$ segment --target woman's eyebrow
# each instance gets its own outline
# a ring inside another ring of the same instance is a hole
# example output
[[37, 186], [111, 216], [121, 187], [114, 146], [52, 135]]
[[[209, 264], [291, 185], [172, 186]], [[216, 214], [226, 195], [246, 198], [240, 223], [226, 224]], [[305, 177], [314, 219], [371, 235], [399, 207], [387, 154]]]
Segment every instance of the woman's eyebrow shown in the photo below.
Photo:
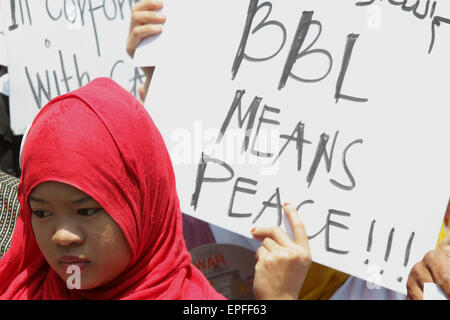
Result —
[[[75, 204], [79, 204], [84, 202], [93, 200], [93, 198], [87, 195], [80, 198], [70, 201], [70, 202]], [[30, 195], [29, 200], [31, 202], [46, 203], [49, 202], [43, 199], [37, 198]]]
[[84, 196], [81, 198], [71, 201], [71, 202], [75, 204], [79, 204], [87, 201], [93, 200], [93, 198], [88, 195], [87, 195], [85, 196]]
[[42, 203], [47, 203], [47, 201], [42, 199], [36, 198], [30, 195], [29, 197], [29, 201], [37, 202]]

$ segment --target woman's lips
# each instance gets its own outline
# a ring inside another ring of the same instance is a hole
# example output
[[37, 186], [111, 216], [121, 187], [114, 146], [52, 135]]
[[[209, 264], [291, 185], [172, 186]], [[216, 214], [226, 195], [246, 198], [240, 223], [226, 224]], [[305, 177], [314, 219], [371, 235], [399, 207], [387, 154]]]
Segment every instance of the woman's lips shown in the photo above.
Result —
[[63, 256], [65, 257], [61, 257], [58, 261], [59, 264], [66, 270], [71, 266], [77, 266], [80, 270], [87, 266], [90, 262], [89, 260], [82, 258], [74, 256]]

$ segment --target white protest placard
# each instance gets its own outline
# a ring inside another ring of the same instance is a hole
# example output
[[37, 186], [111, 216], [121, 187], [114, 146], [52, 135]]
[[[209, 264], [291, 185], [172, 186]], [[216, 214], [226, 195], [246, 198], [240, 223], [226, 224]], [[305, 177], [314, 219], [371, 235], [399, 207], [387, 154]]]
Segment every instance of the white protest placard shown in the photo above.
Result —
[[147, 97], [146, 106], [165, 140], [173, 162], [182, 212], [249, 237], [252, 227], [281, 225], [289, 231], [281, 206], [286, 201], [297, 207], [307, 229], [314, 261], [354, 275], [371, 283], [406, 293], [406, 282], [411, 267], [435, 246], [449, 196], [450, 129], [448, 125], [450, 93], [448, 83], [450, 44], [449, 3], [435, 0], [431, 6], [421, 2], [411, 7], [376, 1], [307, 0], [303, 1], [209, 0], [179, 1], [165, 0], [166, 23], [161, 38], [163, 45], [143, 47], [149, 65], [158, 62]]
[[[164, 48], [165, 37], [163, 33], [156, 34], [157, 35], [143, 39], [138, 45], [135, 52], [133, 59], [133, 63], [135, 66], [142, 67], [155, 66], [157, 63], [157, 59], [154, 53], [158, 52], [160, 60], [164, 58], [164, 52], [158, 48]], [[163, 7], [157, 11], [165, 15], [165, 2], [163, 2]]]
[[6, 96], [9, 96], [9, 77], [7, 73], [0, 77], [0, 93]]
[[[0, 65], [7, 66], [7, 57], [6, 50], [5, 31], [3, 21], [1, 15], [0, 16]], [[0, 11], [2, 11], [1, 8], [1, 2], [0, 5]]]
[[17, 0], [3, 2], [1, 15], [7, 27], [8, 55], [10, 82], [11, 126], [15, 134], [22, 134], [39, 109], [54, 97], [79, 88], [95, 78], [103, 76], [110, 77], [127, 90], [136, 95], [138, 87], [145, 82], [145, 76], [139, 68], [135, 68], [125, 50], [129, 27], [132, 7], [138, 0], [94, 0], [72, 1], [48, 0]]
[[448, 300], [444, 292], [440, 288], [437, 284], [433, 283], [424, 283], [423, 294], [423, 300]]

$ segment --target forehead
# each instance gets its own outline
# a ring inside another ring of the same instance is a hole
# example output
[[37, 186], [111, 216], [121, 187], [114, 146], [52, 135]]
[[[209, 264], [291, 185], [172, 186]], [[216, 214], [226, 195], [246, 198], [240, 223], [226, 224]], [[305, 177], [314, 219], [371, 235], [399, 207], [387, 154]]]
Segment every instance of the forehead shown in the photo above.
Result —
[[77, 188], [67, 184], [53, 181], [48, 181], [38, 185], [34, 188], [30, 194], [29, 199], [30, 202], [45, 202], [60, 201], [75, 202], [79, 200], [93, 200], [90, 196], [85, 193]]

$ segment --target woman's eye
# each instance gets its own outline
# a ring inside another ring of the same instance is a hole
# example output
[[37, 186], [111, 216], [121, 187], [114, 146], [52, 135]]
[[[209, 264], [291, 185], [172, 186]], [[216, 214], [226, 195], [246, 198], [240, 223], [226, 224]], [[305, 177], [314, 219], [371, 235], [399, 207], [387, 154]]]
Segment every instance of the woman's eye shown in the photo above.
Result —
[[84, 209], [79, 209], [77, 213], [83, 216], [92, 216], [94, 215], [102, 209], [98, 208], [88, 208]]
[[49, 217], [51, 214], [50, 212], [41, 210], [35, 210], [37, 211], [32, 211], [32, 214], [36, 216], [41, 219]]

